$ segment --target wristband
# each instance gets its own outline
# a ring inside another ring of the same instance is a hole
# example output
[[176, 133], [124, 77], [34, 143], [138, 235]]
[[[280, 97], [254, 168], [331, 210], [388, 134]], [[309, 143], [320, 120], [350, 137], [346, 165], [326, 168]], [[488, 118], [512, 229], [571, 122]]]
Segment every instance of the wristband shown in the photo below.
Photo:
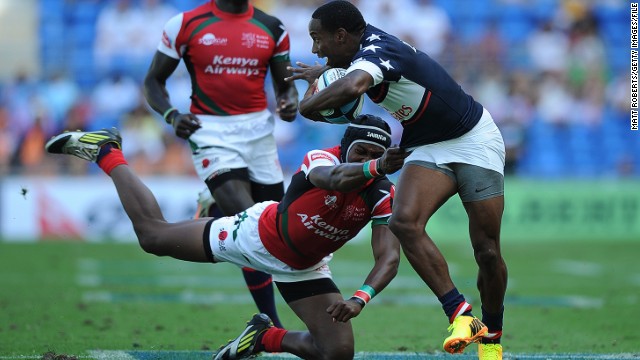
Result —
[[365, 301], [358, 297], [354, 296], [353, 296], [349, 299], [358, 303], [361, 307], [362, 308], [364, 308], [366, 304]]
[[379, 170], [378, 165], [378, 159], [374, 159], [376, 160], [372, 160], [366, 161], [363, 165], [363, 169], [364, 175], [366, 179], [371, 179], [377, 177], [383, 176], [384, 174]]
[[352, 299], [355, 298], [359, 299], [363, 301], [365, 305], [376, 295], [376, 291], [370, 286], [365, 284], [353, 294]]
[[169, 124], [173, 125], [171, 120], [170, 122], [168, 119], [168, 116], [175, 111], [177, 111], [178, 110], [172, 107], [170, 108], [164, 112], [163, 117], [166, 123]]

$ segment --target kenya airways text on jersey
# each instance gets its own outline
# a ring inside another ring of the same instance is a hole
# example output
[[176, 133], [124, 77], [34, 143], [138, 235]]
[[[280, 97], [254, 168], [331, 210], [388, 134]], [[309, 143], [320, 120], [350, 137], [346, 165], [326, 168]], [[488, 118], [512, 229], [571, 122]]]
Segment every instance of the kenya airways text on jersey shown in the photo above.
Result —
[[170, 20], [165, 26], [163, 37], [158, 50], [177, 59], [182, 58], [191, 76], [193, 88], [191, 112], [196, 114], [235, 115], [264, 110], [267, 106], [266, 94], [264, 90], [265, 77], [270, 63], [289, 60], [289, 36], [278, 19], [263, 12], [250, 5], [247, 12], [240, 14], [232, 14], [223, 12], [211, 1], [192, 10], [180, 14]]
[[387, 222], [391, 214], [393, 191], [393, 184], [385, 177], [371, 180], [360, 189], [347, 193], [321, 189], [313, 186], [307, 178], [310, 171], [319, 166], [335, 166], [339, 164], [340, 146], [324, 150], [314, 150], [306, 154], [304, 161], [299, 170], [293, 177], [286, 194], [280, 203], [269, 206], [262, 214], [259, 224], [260, 237], [267, 250], [273, 255], [293, 268], [302, 269], [313, 266], [326, 256], [339, 248], [359, 233], [359, 231], [371, 221], [373, 225]]

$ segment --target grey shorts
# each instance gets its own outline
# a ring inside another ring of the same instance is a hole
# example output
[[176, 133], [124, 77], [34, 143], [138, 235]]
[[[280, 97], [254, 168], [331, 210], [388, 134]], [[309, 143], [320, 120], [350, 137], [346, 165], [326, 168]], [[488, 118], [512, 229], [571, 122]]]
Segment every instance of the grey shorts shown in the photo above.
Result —
[[482, 200], [500, 196], [504, 194], [504, 176], [499, 172], [474, 165], [462, 163], [452, 163], [440, 165], [430, 162], [415, 160], [408, 163], [435, 170], [444, 173], [453, 180], [457, 187], [460, 198], [463, 202], [470, 202]]

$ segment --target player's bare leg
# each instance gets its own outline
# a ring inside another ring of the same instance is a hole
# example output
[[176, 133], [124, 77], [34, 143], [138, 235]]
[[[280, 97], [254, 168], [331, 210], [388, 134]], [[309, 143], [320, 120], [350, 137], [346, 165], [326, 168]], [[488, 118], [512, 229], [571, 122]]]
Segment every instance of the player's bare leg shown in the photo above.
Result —
[[407, 164], [404, 169], [398, 181], [393, 208], [393, 214], [390, 221], [390, 228], [398, 238], [409, 261], [413, 268], [438, 298], [450, 323], [449, 330], [452, 334], [444, 340], [443, 347], [445, 351], [452, 353], [461, 353], [468, 344], [479, 341], [488, 328], [480, 321], [471, 314], [471, 304], [467, 303], [463, 295], [456, 288], [451, 279], [446, 261], [433, 241], [426, 232], [425, 228], [430, 217], [453, 195], [457, 192], [457, 184], [446, 174], [441, 171], [417, 165]]

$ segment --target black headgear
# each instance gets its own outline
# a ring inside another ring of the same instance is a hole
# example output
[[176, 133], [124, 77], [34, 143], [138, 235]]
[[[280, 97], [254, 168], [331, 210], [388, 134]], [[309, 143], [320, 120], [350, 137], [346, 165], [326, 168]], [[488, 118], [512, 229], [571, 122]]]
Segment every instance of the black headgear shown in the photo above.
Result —
[[347, 156], [352, 146], [356, 143], [365, 143], [379, 146], [386, 150], [391, 144], [391, 129], [388, 123], [379, 117], [373, 115], [363, 114], [354, 119], [347, 128], [341, 141], [341, 162], [347, 162]]

